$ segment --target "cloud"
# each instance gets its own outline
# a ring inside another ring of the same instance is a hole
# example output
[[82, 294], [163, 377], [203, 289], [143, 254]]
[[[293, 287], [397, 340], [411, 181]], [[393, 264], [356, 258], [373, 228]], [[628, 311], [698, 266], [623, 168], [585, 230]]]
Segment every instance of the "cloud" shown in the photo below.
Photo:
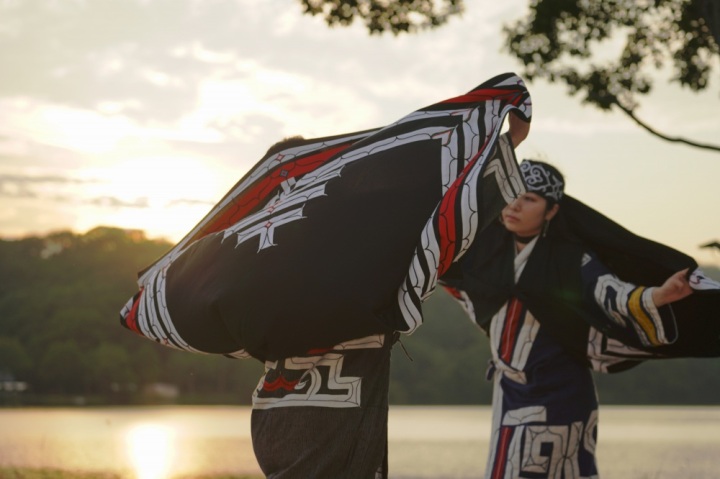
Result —
[[[20, 2], [0, 2], [0, 18], [4, 18], [0, 34], [0, 61], [5, 71], [13, 71], [0, 82], [0, 97], [28, 97], [72, 107], [120, 114], [141, 121], [171, 121], [193, 110], [201, 100], [203, 82], [210, 79], [242, 83], [255, 81], [252, 72], [258, 69], [300, 77], [317, 79], [312, 86], [314, 94], [351, 82], [358, 98], [348, 98], [356, 103], [379, 104], [375, 101], [390, 98], [404, 103], [398, 111], [404, 112], [444, 98], [447, 93], [469, 88], [506, 68], [498, 64], [498, 72], [478, 71], [477, 78], [467, 78], [459, 72], [467, 71], [468, 64], [482, 64], [492, 52], [483, 47], [491, 36], [499, 36], [499, 18], [507, 15], [513, 5], [467, 10], [465, 17], [472, 16], [473, 29], [461, 28], [452, 37], [439, 30], [411, 36], [370, 36], [360, 22], [350, 27], [329, 29], [321, 18], [304, 15], [297, 0], [217, 0], [210, 2], [183, 0], [64, 1], [56, 2], [28, 0]], [[298, 95], [287, 85], [276, 85], [278, 91]], [[459, 18], [451, 20], [445, 29], [455, 28]], [[429, 84], [439, 85], [433, 93]], [[409, 110], [403, 100], [413, 105]]]
[[96, 182], [93, 180], [87, 180], [53, 175], [39, 176], [29, 176], [6, 174], [0, 174], [0, 183], [7, 182], [19, 184], [25, 183], [36, 184], [40, 183], [71, 184], [78, 184]]
[[104, 196], [100, 197], [92, 198], [83, 201], [83, 203], [104, 208], [147, 208], [150, 206], [147, 198], [140, 198], [130, 201], [125, 200], [110, 196]]
[[44, 129], [43, 125], [32, 121], [32, 113], [24, 114], [14, 109], [5, 101], [0, 98], [0, 173], [6, 173], [10, 171], [23, 172], [42, 170], [65, 171], [82, 167], [88, 163], [89, 158], [85, 152], [71, 149], [67, 140], [60, 138], [57, 132], [51, 132], [47, 137], [43, 135]]
[[[149, 202], [147, 198], [123, 199], [112, 196], [83, 197], [83, 191], [74, 187], [101, 183], [101, 180], [89, 179], [84, 179], [55, 175], [34, 175], [0, 174], [0, 196], [8, 198], [23, 199], [35, 199], [41, 201], [51, 201], [55, 203], [65, 203], [82, 204], [106, 208], [149, 208]], [[73, 193], [66, 193], [74, 189], [78, 189]]]
[[43, 196], [38, 190], [47, 189], [48, 185], [51, 188], [59, 185], [64, 187], [92, 182], [87, 180], [82, 180], [74, 178], [51, 175], [31, 176], [8, 174], [0, 174], [0, 196], [16, 198], [38, 198]]
[[[27, 0], [22, 2], [0, 2], [0, 18], [4, 19], [0, 32], [0, 62], [5, 70], [14, 74], [5, 76], [0, 84], [0, 97], [28, 97], [81, 109], [103, 109], [138, 119], [169, 121], [195, 108], [202, 82], [210, 77], [243, 80], [248, 74], [243, 66], [246, 59], [253, 58], [265, 65], [282, 65], [291, 70], [314, 70], [307, 60], [324, 63], [333, 62], [331, 58], [306, 50], [288, 65], [288, 48], [298, 48], [291, 37], [271, 34], [274, 23], [287, 23], [287, 3], [227, 0], [200, 2], [189, 0], [133, 0], [94, 2], [75, 1], [53, 2]], [[294, 24], [280, 29], [297, 31], [300, 26]], [[298, 18], [303, 17], [296, 6]]]
[[[11, 75], [6, 76], [0, 87], [0, 96], [29, 96], [78, 107], [93, 108], [98, 102], [112, 100], [136, 105], [137, 113], [152, 111], [157, 115], [162, 113], [175, 114], [191, 106], [193, 102], [192, 87], [193, 72], [202, 73], [201, 62], [175, 58], [169, 54], [185, 36], [176, 34], [191, 29], [193, 38], [201, 33], [187, 5], [180, 6], [166, 0], [146, 2], [129, 0], [121, 2], [46, 2], [42, 1], [4, 2], [0, 5], [0, 15], [7, 26], [0, 32], [0, 60]], [[158, 81], [158, 70], [168, 78], [182, 74], [183, 81]], [[153, 98], [150, 104], [131, 102], [137, 98]]]
[[213, 205], [217, 202], [213, 201], [193, 199], [175, 199], [177, 200], [172, 200], [167, 203], [167, 207], [180, 206], [190, 206], [201, 205], [199, 206]]

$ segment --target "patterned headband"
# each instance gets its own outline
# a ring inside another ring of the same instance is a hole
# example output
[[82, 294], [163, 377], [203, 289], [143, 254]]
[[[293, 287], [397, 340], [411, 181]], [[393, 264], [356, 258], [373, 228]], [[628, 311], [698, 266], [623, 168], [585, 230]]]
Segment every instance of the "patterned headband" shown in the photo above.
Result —
[[520, 169], [528, 191], [535, 193], [545, 198], [558, 202], [562, 199], [564, 187], [564, 182], [562, 176], [557, 169], [545, 163], [526, 159], [521, 162]]

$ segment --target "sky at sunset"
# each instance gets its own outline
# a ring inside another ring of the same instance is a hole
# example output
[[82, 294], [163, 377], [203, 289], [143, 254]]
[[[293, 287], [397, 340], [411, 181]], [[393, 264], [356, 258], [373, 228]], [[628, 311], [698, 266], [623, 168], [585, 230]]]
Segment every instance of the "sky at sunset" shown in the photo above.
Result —
[[[528, 0], [468, 0], [466, 13], [437, 30], [410, 36], [369, 36], [362, 26], [329, 29], [321, 19], [305, 16], [296, 0], [25, 0], [0, 3], [0, 237], [11, 238], [70, 229], [81, 233], [99, 225], [145, 230], [148, 236], [180, 240], [274, 142], [289, 135], [326, 136], [383, 126], [423, 106], [463, 93], [495, 75], [521, 68], [502, 48], [501, 25], [523, 16]], [[720, 239], [720, 154], [662, 141], [640, 129], [620, 112], [603, 113], [567, 95], [560, 85], [527, 83], [534, 104], [531, 134], [518, 150], [518, 156], [539, 158], [554, 163], [566, 174], [567, 192], [645, 237], [668, 244], [695, 257], [702, 264], [720, 266], [720, 251], [699, 248], [700, 244]], [[709, 143], [720, 144], [720, 87], [716, 74], [708, 92], [695, 95], [666, 82], [668, 75], [661, 72], [653, 95], [643, 99], [637, 114], [662, 132]]]

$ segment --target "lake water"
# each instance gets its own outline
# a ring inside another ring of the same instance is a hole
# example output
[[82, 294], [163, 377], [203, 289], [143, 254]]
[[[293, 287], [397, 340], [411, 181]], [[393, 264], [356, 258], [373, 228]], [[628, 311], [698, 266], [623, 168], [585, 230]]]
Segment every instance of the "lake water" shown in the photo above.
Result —
[[[250, 443], [250, 409], [246, 407], [200, 407], [165, 406], [140, 408], [42, 409], [0, 409], [0, 466], [21, 466], [58, 468], [66, 470], [104, 471], [118, 472], [130, 479], [166, 479], [177, 475], [216, 472], [260, 474]], [[632, 407], [602, 406], [600, 414], [598, 457], [602, 479], [658, 479], [673, 478], [720, 479], [720, 407]], [[481, 478], [487, 453], [490, 422], [490, 408], [471, 406], [445, 407], [391, 406], [389, 427], [390, 477], [402, 479]]]

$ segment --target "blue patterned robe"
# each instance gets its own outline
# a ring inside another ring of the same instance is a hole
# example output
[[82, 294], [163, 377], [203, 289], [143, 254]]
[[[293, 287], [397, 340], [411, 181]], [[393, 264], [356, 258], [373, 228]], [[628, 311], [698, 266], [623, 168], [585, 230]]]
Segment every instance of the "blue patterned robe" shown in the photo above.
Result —
[[[477, 237], [465, 256], [440, 278], [441, 284], [457, 299], [471, 317], [490, 337], [493, 360], [488, 374], [495, 382], [493, 404], [493, 430], [486, 478], [597, 478], [595, 443], [597, 436], [598, 402], [590, 370], [612, 373], [622, 371], [651, 358], [720, 356], [720, 284], [704, 276], [693, 259], [666, 246], [635, 235], [567, 194], [546, 236], [535, 238], [517, 255], [511, 234], [499, 223], [492, 223]], [[687, 268], [692, 272], [688, 280], [695, 293], [671, 305], [656, 308], [652, 300], [652, 287], [660, 284], [675, 272]]]
[[[569, 353], [537, 319], [518, 297], [512, 296], [491, 319], [489, 328], [492, 356], [491, 372], [494, 382], [492, 439], [486, 474], [487, 479], [532, 478], [597, 478], [595, 447], [597, 434], [598, 404], [590, 369]], [[675, 321], [670, 307], [656, 308], [651, 299], [652, 289], [623, 282], [604, 267], [596, 257], [586, 254], [582, 258], [581, 273], [584, 299], [601, 307], [609, 319], [646, 346], [668, 345], [676, 339]], [[610, 366], [631, 358], [646, 356], [646, 352], [628, 347], [607, 337], [591, 326], [587, 340], [587, 355], [594, 370], [606, 372]], [[514, 259], [515, 279], [519, 279], [537, 239], [528, 244]]]

